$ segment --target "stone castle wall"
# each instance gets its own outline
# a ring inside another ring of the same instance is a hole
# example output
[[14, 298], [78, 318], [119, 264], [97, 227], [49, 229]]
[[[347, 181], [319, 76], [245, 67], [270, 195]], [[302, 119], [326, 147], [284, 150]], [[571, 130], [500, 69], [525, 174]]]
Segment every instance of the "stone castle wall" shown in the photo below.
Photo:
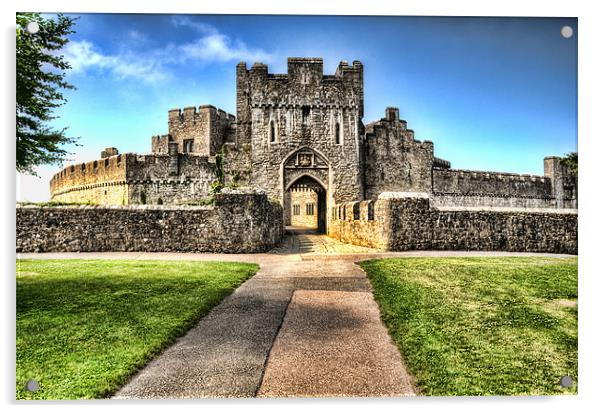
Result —
[[562, 163], [561, 158], [552, 156], [544, 158], [544, 174], [551, 179], [551, 193], [555, 199], [557, 208], [577, 208], [578, 204], [578, 179], [576, 175], [571, 173]]
[[345, 203], [334, 206], [331, 210], [331, 218], [328, 230], [329, 235], [343, 242], [357, 245], [370, 247], [385, 250], [388, 248], [388, 234], [386, 220], [387, 214], [384, 203], [370, 200], [366, 201]]
[[432, 142], [428, 141], [421, 142], [414, 139], [414, 132], [408, 129], [405, 121], [399, 119], [399, 110], [395, 108], [387, 108], [385, 117], [379, 121], [366, 125], [365, 152], [365, 198], [375, 200], [381, 192], [388, 191], [430, 192], [432, 188], [432, 178], [431, 171], [434, 160]]
[[[290, 225], [309, 228], [318, 228], [318, 196], [316, 192], [311, 190], [292, 190], [290, 196], [291, 196], [290, 205], [288, 209], [288, 214], [290, 214]], [[314, 211], [312, 215], [307, 214], [307, 205], [313, 204]], [[294, 214], [294, 205], [299, 205], [299, 215]], [[285, 222], [286, 220], [286, 213], [285, 215]]]
[[128, 204], [178, 204], [199, 201], [207, 197], [211, 188], [211, 183], [217, 179], [216, 162], [214, 157], [180, 154], [176, 154], [172, 156], [158, 155], [146, 155], [129, 157], [127, 163]]
[[51, 181], [52, 201], [83, 203], [87, 202], [103, 205], [152, 204], [175, 204], [199, 201], [208, 196], [212, 184], [217, 178], [215, 157], [173, 153], [171, 155], [165, 154], [138, 155], [129, 153], [69, 167], [55, 175]]
[[52, 200], [64, 202], [88, 202], [100, 204], [107, 204], [122, 205], [128, 203], [128, 191], [126, 177], [126, 168], [127, 158], [133, 156], [129, 154], [124, 154], [84, 163], [72, 165], [54, 175], [50, 182], [50, 188], [52, 196]]
[[577, 177], [568, 171], [566, 167], [562, 165], [559, 157], [546, 157], [544, 161], [544, 176], [483, 171], [464, 170], [436, 167], [432, 169], [433, 184], [432, 191], [436, 204], [442, 206], [482, 206], [505, 207], [548, 208], [565, 208], [572, 209], [577, 208]]
[[346, 242], [395, 251], [412, 250], [480, 250], [542, 252], [577, 254], [578, 241], [577, 230], [578, 216], [576, 210], [564, 209], [523, 209], [501, 208], [433, 207], [427, 194], [385, 194], [374, 203], [374, 215], [369, 217], [367, 205], [365, 216], [354, 211], [362, 210], [361, 203], [348, 203], [336, 206], [331, 213], [334, 219], [330, 222], [329, 235]]
[[518, 197], [541, 198], [550, 197], [551, 191], [551, 181], [548, 177], [507, 173], [475, 171], [451, 169], [433, 168], [433, 193], [444, 195], [450, 194]]
[[556, 208], [556, 199], [550, 196], [540, 198], [538, 197], [501, 195], [497, 196], [494, 195], [462, 194], [445, 193], [447, 194], [436, 194], [431, 196], [431, 205], [438, 207], [451, 207], [455, 206], [476, 207], [497, 207], [520, 208]]
[[146, 206], [70, 206], [56, 207], [18, 206], [16, 213], [16, 252], [73, 252], [128, 251], [154, 252], [163, 251], [196, 252], [247, 253], [267, 251], [280, 242], [283, 233], [282, 210], [280, 206], [269, 201], [265, 193], [249, 192], [231, 192], [217, 195], [215, 205], [202, 207]]
[[239, 147], [236, 143], [229, 142], [222, 146], [223, 156], [223, 168], [225, 181], [228, 183], [234, 183], [241, 184], [245, 186], [252, 186], [251, 177], [252, 172], [251, 159], [251, 148], [250, 144], [246, 144]]

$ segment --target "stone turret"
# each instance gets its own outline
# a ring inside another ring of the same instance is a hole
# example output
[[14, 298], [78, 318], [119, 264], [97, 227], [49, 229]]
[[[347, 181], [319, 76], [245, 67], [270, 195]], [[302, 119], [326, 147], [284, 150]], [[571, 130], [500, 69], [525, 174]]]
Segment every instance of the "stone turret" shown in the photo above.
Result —
[[551, 156], [544, 158], [544, 175], [550, 178], [551, 182], [551, 191], [556, 203], [556, 208], [577, 208], [577, 177], [569, 171], [567, 167], [562, 164], [560, 157]]
[[[226, 112], [211, 105], [202, 105], [198, 107], [186, 107], [182, 109], [173, 109], [168, 112], [168, 129], [169, 141], [177, 144], [178, 153], [187, 153], [206, 156], [215, 156], [225, 141], [228, 129], [234, 124], [235, 120], [234, 116]], [[157, 140], [157, 148], [164, 152], [164, 146]]]
[[101, 159], [107, 158], [113, 156], [118, 155], [119, 153], [118, 149], [114, 147], [108, 147], [101, 151]]

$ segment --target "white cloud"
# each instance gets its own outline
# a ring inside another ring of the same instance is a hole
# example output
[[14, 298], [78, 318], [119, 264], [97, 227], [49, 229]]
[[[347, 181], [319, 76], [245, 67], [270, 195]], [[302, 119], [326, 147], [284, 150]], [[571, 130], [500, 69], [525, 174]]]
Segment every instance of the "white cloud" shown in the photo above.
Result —
[[65, 46], [64, 53], [65, 58], [70, 64], [73, 72], [78, 73], [85, 71], [89, 67], [95, 66], [104, 67], [108, 65], [109, 58], [100, 54], [93, 50], [93, 45], [87, 41], [71, 41]]
[[170, 76], [165, 69], [162, 62], [154, 56], [150, 55], [139, 55], [131, 53], [116, 55], [107, 55], [100, 52], [96, 48], [91, 42], [83, 40], [84, 41], [72, 41], [67, 44], [64, 50], [65, 59], [70, 63], [73, 73], [82, 73], [94, 69], [105, 70], [110, 72], [116, 77], [120, 79], [133, 78], [141, 80], [147, 83], [155, 83], [166, 79]]
[[136, 30], [131, 30], [127, 32], [127, 37], [132, 41], [143, 43], [148, 41], [148, 37], [146, 34]]
[[272, 61], [272, 55], [261, 50], [257, 50], [249, 49], [244, 43], [240, 42], [233, 44], [227, 35], [220, 34], [212, 34], [200, 38], [194, 42], [182, 45], [180, 49], [186, 58], [207, 63], [212, 62], [240, 61], [241, 60], [253, 62], [259, 61], [268, 62]]
[[201, 33], [209, 35], [214, 34], [219, 34], [218, 30], [213, 26], [209, 24], [201, 22], [196, 22], [192, 20], [188, 16], [174, 15], [171, 20], [173, 26], [178, 27], [186, 27], [191, 28]]
[[209, 24], [192, 20], [187, 16], [181, 16], [177, 15], [172, 17], [171, 24], [177, 28], [183, 27], [192, 29], [200, 33], [202, 36], [191, 42], [176, 46], [175, 48], [176, 54], [181, 61], [194, 61], [205, 63], [236, 61], [243, 60], [253, 62], [259, 61], [266, 62], [270, 62], [274, 59], [273, 55], [260, 49], [251, 49], [243, 41], [234, 41], [227, 35], [219, 32], [217, 28]]
[[[186, 16], [174, 16], [171, 21], [173, 26], [177, 28], [183, 27], [192, 29], [200, 34], [194, 41], [181, 44], [169, 44], [165, 47], [146, 50], [142, 52], [133, 50], [126, 50], [114, 55], [102, 53], [92, 42], [84, 40], [68, 42], [63, 52], [66, 59], [71, 65], [73, 73], [83, 73], [94, 70], [99, 70], [108, 72], [119, 79], [137, 79], [149, 84], [156, 84], [173, 76], [167, 67], [168, 64], [181, 64], [193, 62], [205, 64], [245, 60], [251, 63], [258, 61], [269, 63], [275, 59], [273, 55], [260, 49], [249, 48], [243, 41], [234, 41], [228, 36], [219, 32], [213, 25], [194, 21]], [[145, 34], [131, 30], [127, 35], [132, 40], [146, 38]], [[140, 41], [133, 42], [139, 49]]]

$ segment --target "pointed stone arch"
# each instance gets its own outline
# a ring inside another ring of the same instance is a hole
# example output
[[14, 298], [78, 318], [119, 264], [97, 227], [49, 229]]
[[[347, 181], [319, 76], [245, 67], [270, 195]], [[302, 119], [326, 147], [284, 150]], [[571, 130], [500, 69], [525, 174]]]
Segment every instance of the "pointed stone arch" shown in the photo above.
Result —
[[320, 190], [327, 190], [328, 185], [326, 184], [328, 183], [323, 182], [321, 178], [317, 176], [313, 173], [308, 171], [297, 176], [289, 182], [287, 186], [285, 186], [284, 191], [288, 190], [295, 185], [302, 181], [306, 178], [310, 179], [316, 182], [320, 186]]

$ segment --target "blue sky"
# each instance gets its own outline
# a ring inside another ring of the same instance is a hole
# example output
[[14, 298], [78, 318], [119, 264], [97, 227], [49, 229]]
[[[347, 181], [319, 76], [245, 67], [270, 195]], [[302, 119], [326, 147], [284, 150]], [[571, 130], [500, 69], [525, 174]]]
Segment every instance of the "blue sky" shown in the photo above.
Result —
[[[420, 140], [432, 140], [435, 145], [435, 155], [450, 160], [453, 168], [503, 171], [543, 175], [543, 156], [561, 155], [577, 149], [577, 19], [568, 18], [492, 18], [275, 16], [84, 14], [79, 17], [64, 53], [72, 65], [67, 80], [78, 88], [65, 94], [69, 102], [57, 111], [56, 127], [69, 126], [69, 134], [80, 137], [79, 146], [70, 148], [76, 162], [94, 160], [105, 146], [115, 146], [122, 152], [150, 153], [150, 136], [167, 133], [167, 111], [171, 108], [211, 104], [235, 114], [235, 64], [240, 61], [264, 61], [273, 73], [285, 73], [287, 56], [323, 56], [325, 74], [332, 74], [340, 60], [361, 60], [365, 65], [365, 123], [382, 118], [385, 106], [398, 106], [402, 117]], [[48, 180], [60, 167], [52, 166], [39, 168], [41, 179], [18, 176], [19, 199], [39, 200], [48, 199]], [[561, 36], [561, 27], [569, 25], [575, 33], [570, 39]]]

